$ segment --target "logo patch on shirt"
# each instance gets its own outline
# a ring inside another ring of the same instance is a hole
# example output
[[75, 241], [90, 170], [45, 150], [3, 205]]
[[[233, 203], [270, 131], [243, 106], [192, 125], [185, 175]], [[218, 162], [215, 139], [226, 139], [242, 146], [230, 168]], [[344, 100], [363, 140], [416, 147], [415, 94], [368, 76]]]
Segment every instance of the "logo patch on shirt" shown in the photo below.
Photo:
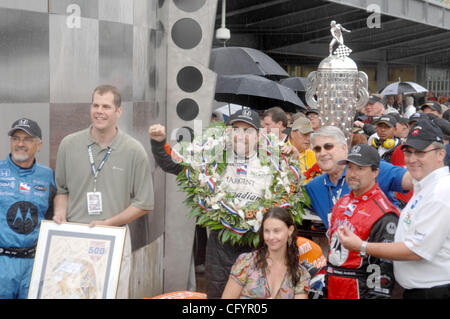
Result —
[[417, 199], [414, 199], [416, 200], [412, 203], [411, 208], [412, 211], [416, 206], [418, 202], [422, 199], [422, 195], [419, 195]]
[[393, 235], [395, 234], [397, 226], [396, 225], [394, 222], [391, 222], [386, 225], [386, 230], [388, 234]]
[[15, 189], [16, 184], [15, 181], [0, 181], [0, 187], [10, 188]]
[[355, 204], [351, 203], [349, 205], [348, 204], [344, 213], [346, 215], [350, 217], [352, 216], [357, 206]]
[[245, 165], [238, 165], [236, 169], [236, 174], [241, 175], [247, 175], [247, 165], [243, 164]]
[[19, 190], [23, 192], [27, 192], [31, 191], [31, 185], [27, 183], [23, 182], [20, 182], [19, 189]]
[[408, 225], [412, 224], [411, 223], [411, 217], [412, 217], [408, 211], [406, 214], [405, 212], [405, 216], [403, 220], [405, 224], [406, 223]]
[[35, 185], [34, 188], [35, 190], [44, 192], [48, 190], [48, 188], [42, 185]]
[[9, 177], [11, 174], [9, 169], [0, 169], [0, 176], [3, 177]]
[[22, 201], [14, 204], [9, 208], [6, 215], [6, 219], [9, 226], [13, 231], [19, 234], [30, 234], [35, 228], [38, 224], [38, 211], [37, 207], [33, 204], [29, 202]]

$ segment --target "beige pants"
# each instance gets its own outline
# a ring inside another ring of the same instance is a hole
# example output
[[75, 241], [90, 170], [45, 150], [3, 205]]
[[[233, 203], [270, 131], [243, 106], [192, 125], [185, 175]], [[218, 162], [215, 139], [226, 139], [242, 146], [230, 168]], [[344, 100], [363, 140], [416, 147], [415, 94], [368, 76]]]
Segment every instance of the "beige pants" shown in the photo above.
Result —
[[129, 299], [129, 287], [131, 272], [131, 243], [130, 230], [128, 226], [126, 226], [127, 229], [123, 252], [120, 272], [118, 286], [116, 295], [116, 299]]

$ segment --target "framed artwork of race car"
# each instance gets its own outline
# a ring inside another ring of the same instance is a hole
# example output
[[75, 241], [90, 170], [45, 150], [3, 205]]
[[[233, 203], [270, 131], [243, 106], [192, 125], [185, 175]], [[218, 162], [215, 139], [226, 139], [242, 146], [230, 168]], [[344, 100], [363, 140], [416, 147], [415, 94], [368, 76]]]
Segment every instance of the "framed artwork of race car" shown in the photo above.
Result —
[[67, 223], [57, 224], [51, 221], [42, 221], [39, 236], [28, 296], [29, 299], [114, 299], [116, 294], [126, 233], [126, 227], [116, 227], [100, 226], [90, 227], [85, 224]]

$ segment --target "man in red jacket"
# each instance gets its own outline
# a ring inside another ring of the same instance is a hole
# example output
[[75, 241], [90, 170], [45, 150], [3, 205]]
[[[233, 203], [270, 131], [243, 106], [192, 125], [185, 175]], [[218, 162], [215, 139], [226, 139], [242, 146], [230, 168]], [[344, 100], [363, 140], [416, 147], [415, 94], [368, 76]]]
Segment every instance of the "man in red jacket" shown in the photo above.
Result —
[[332, 212], [329, 230], [330, 247], [326, 277], [329, 299], [390, 298], [395, 282], [393, 274], [393, 264], [389, 261], [366, 256], [363, 249], [360, 253], [346, 249], [340, 242], [337, 230], [344, 225], [365, 240], [377, 242], [393, 242], [399, 214], [397, 209], [387, 198], [378, 186], [377, 181], [380, 159], [377, 150], [369, 145], [360, 144], [353, 147], [345, 160], [340, 160], [339, 165], [347, 165], [346, 181], [350, 189], [350, 193], [340, 198], [335, 205]]

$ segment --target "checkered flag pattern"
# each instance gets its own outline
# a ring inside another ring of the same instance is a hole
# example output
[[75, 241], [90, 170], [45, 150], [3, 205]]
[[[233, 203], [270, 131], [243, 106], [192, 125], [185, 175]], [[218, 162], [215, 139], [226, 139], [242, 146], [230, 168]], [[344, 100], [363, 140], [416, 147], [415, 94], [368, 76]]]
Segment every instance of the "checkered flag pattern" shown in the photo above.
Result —
[[341, 43], [335, 51], [334, 54], [339, 56], [341, 58], [348, 57], [352, 51], [350, 48], [342, 44]]

